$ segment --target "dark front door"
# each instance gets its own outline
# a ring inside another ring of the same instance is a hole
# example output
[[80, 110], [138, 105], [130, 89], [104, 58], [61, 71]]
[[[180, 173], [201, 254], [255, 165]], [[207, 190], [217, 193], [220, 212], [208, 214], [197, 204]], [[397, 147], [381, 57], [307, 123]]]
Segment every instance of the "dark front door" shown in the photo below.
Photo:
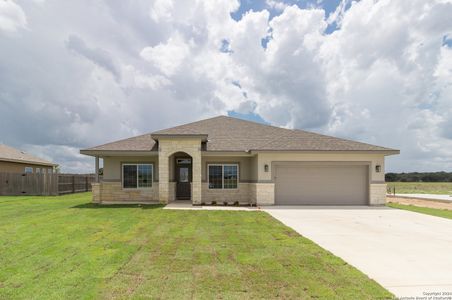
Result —
[[187, 160], [176, 160], [176, 175], [177, 179], [176, 186], [176, 198], [180, 200], [184, 200], [191, 199], [191, 164], [191, 160], [190, 159], [190, 163], [185, 163], [188, 161]]

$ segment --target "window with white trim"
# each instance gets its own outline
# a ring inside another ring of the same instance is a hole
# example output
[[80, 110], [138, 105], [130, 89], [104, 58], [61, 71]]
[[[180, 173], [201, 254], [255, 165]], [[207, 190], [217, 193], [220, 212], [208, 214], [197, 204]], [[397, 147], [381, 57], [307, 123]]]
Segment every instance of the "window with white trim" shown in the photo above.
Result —
[[31, 167], [25, 167], [24, 172], [25, 173], [33, 173], [33, 168]]
[[238, 164], [208, 164], [208, 185], [209, 189], [236, 189], [238, 186], [238, 177], [239, 171]]
[[142, 188], [148, 188], [152, 187], [153, 177], [153, 164], [122, 164], [122, 184], [123, 188], [131, 189]]

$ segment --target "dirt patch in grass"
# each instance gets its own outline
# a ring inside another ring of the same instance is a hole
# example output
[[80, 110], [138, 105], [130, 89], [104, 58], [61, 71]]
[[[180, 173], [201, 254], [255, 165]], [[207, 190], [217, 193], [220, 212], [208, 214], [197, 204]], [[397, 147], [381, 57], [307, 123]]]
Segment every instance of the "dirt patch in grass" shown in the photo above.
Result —
[[411, 205], [420, 207], [424, 207], [438, 209], [443, 209], [452, 210], [452, 203], [442, 202], [443, 201], [426, 200], [411, 198], [389, 197], [387, 197], [387, 203], [396, 203], [404, 205]]

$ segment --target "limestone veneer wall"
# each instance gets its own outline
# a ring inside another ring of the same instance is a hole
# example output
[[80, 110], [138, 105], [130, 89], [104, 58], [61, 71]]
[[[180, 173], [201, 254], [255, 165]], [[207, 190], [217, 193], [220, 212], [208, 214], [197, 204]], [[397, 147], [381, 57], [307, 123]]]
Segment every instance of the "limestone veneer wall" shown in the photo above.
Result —
[[170, 169], [169, 158], [174, 154], [178, 152], [184, 152], [192, 157], [192, 185], [191, 189], [192, 195], [192, 204], [201, 204], [202, 191], [201, 182], [201, 138], [159, 138], [159, 199], [161, 203], [167, 203], [171, 201], [170, 182]]
[[386, 201], [387, 184], [383, 183], [379, 183], [377, 184], [370, 184], [370, 189], [369, 193], [370, 199], [370, 205], [385, 205]]
[[94, 183], [92, 186], [93, 192], [93, 203], [112, 202], [128, 202], [132, 203], [137, 202], [149, 202], [158, 200], [158, 186], [155, 182], [151, 188], [135, 189], [123, 189], [120, 182], [102, 182], [98, 183]]
[[238, 183], [237, 189], [208, 189], [208, 182], [203, 182], [202, 185], [202, 203], [210, 204], [214, 201], [219, 204], [222, 204], [223, 202], [227, 202], [231, 204], [238, 201], [241, 204], [250, 204], [250, 187], [251, 183]]
[[229, 202], [227, 203], [232, 204], [237, 201], [241, 204], [274, 205], [274, 183], [239, 183], [237, 189], [208, 189], [208, 183], [202, 183], [202, 203], [210, 204], [214, 201], [221, 205], [224, 202]]
[[257, 205], [273, 205], [275, 204], [275, 200], [274, 198], [275, 194], [274, 183], [255, 183], [255, 200]]

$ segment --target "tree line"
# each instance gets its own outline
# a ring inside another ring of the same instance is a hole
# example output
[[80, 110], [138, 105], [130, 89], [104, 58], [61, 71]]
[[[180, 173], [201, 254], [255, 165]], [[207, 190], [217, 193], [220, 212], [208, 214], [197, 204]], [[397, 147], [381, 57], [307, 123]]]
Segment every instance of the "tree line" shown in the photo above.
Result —
[[399, 173], [385, 173], [385, 180], [388, 182], [452, 182], [452, 172], [447, 172], [441, 171], [443, 172], [421, 172]]

